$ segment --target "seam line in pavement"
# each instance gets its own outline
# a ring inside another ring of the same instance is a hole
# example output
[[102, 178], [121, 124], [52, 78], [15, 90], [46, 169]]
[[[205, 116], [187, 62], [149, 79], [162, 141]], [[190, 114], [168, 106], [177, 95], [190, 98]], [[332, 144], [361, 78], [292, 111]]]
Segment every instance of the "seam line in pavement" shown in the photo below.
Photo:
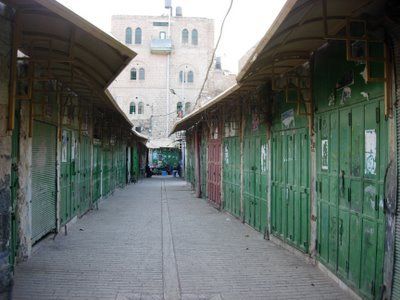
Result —
[[165, 180], [162, 180], [161, 185], [161, 199], [162, 239], [162, 260], [163, 264], [162, 268], [163, 286], [163, 294], [165, 300], [174, 300], [181, 299], [181, 290], [180, 285], [174, 245], [172, 233], [172, 228], [170, 220], [168, 201], [166, 189]]

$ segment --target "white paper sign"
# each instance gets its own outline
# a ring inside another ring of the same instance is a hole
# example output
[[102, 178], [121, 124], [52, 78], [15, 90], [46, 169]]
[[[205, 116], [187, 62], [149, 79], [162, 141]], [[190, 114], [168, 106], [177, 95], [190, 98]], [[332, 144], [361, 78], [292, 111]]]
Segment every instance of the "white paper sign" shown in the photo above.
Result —
[[327, 139], [323, 139], [321, 143], [321, 166], [322, 170], [328, 170], [328, 160], [329, 148], [329, 144]]
[[374, 129], [367, 129], [369, 130], [365, 130], [365, 174], [368, 175], [376, 175], [376, 148], [377, 144], [376, 137], [376, 130]]

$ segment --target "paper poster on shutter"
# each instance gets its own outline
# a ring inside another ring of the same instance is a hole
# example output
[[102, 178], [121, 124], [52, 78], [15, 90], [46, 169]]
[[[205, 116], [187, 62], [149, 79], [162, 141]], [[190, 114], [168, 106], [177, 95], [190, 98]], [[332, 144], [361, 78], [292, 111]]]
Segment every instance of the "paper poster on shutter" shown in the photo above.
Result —
[[267, 170], [267, 145], [265, 144], [264, 143], [261, 147], [261, 172], [266, 172]]
[[329, 147], [328, 140], [326, 139], [321, 141], [321, 152], [322, 150], [321, 157], [321, 166], [322, 170], [328, 170], [328, 155]]
[[228, 145], [225, 145], [224, 150], [224, 154], [225, 164], [229, 164], [229, 152]]
[[68, 141], [68, 137], [65, 131], [63, 131], [62, 138], [62, 143], [61, 160], [63, 162], [67, 162]]
[[376, 175], [376, 148], [377, 144], [376, 137], [376, 130], [374, 129], [367, 129], [369, 130], [365, 130], [365, 174], [368, 175]]

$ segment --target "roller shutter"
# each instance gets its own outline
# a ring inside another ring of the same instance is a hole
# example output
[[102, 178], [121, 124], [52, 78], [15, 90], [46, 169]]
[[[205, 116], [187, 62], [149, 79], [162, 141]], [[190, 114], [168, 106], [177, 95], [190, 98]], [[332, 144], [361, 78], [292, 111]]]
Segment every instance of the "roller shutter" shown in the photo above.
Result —
[[42, 122], [34, 121], [32, 145], [32, 241], [35, 242], [45, 235], [56, 228], [56, 127]]

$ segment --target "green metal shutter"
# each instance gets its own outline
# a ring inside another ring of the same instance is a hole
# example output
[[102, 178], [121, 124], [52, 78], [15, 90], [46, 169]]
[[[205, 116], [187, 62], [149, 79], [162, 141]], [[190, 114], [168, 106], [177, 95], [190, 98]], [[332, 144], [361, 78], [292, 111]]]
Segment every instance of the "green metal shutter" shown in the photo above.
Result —
[[393, 288], [392, 291], [392, 299], [400, 299], [400, 187], [400, 175], [399, 177], [400, 171], [400, 106], [397, 106], [396, 110], [397, 140], [397, 187], [398, 185], [397, 192], [398, 192], [397, 199], [396, 225], [395, 230], [395, 243], [394, 264]]
[[35, 242], [49, 232], [56, 228], [56, 127], [42, 122], [34, 121], [32, 145], [32, 241]]

